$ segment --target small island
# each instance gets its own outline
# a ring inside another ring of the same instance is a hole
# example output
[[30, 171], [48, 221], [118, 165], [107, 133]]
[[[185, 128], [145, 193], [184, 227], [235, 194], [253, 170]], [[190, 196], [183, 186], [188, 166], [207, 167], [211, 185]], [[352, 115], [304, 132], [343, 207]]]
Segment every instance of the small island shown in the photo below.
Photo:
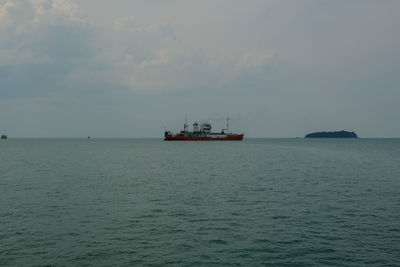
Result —
[[305, 138], [358, 138], [357, 134], [353, 132], [344, 131], [342, 130], [343, 131], [327, 132], [319, 132], [311, 133], [306, 135]]

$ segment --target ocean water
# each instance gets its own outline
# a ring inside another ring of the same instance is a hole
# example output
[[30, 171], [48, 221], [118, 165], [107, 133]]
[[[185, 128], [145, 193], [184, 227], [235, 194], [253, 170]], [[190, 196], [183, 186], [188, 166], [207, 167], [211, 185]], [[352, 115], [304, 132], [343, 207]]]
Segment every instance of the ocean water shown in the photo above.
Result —
[[359, 139], [355, 140], [315, 139], [247, 139], [242, 142], [165, 142], [155, 139], [9, 139], [0, 141], [0, 266], [74, 265], [111, 266], [163, 265], [182, 266], [202, 265], [281, 266], [317, 266], [326, 265], [349, 266], [400, 266], [400, 139]]

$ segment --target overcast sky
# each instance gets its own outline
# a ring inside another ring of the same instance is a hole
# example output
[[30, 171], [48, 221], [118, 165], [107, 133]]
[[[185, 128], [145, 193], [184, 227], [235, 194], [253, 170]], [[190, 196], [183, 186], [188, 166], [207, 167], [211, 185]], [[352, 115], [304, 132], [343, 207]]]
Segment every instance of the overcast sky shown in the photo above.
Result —
[[17, 137], [161, 137], [165, 128], [178, 131], [183, 126], [185, 112], [190, 124], [195, 120], [210, 120], [216, 130], [220, 130], [228, 113], [231, 118], [232, 130], [245, 132], [247, 137], [297, 137], [313, 131], [330, 130], [353, 130], [362, 137], [400, 137], [400, 1], [336, 0], [305, 0], [281, 1], [253, 0], [149, 1], [115, 0], [0, 0], [0, 132]]

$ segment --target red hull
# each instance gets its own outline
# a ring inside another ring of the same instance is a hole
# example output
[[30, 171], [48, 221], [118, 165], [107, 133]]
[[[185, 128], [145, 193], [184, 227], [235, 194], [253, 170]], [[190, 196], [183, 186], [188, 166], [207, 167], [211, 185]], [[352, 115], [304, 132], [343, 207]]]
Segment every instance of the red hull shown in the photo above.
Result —
[[202, 137], [194, 137], [175, 135], [166, 135], [164, 140], [167, 141], [239, 141], [243, 140], [243, 138], [244, 134], [238, 134], [240, 135], [229, 136], [222, 138]]

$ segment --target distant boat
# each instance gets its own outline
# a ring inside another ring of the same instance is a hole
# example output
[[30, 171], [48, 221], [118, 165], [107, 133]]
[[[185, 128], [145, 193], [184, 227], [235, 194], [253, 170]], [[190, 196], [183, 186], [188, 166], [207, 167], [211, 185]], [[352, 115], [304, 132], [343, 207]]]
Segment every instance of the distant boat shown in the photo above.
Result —
[[1, 135], [1, 139], [7, 139], [7, 135]]
[[193, 125], [193, 132], [189, 131], [188, 128], [187, 119], [185, 118], [184, 130], [179, 133], [174, 134], [169, 131], [165, 131], [164, 138], [165, 141], [239, 141], [243, 140], [244, 134], [237, 134], [229, 132], [229, 123], [228, 125], [229, 118], [227, 118], [227, 122], [226, 129], [222, 129], [221, 132], [211, 132], [211, 125], [206, 122], [200, 124], [196, 121]]

